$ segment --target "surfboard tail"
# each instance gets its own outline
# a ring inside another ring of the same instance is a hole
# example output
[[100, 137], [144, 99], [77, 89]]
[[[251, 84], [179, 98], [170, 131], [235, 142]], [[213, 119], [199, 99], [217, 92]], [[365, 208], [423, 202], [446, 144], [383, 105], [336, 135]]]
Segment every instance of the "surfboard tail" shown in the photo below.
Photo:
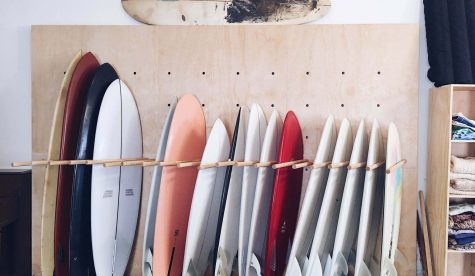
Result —
[[286, 271], [285, 275], [288, 276], [301, 276], [303, 275], [299, 264], [297, 259], [295, 257], [289, 261]]
[[309, 276], [322, 276], [323, 274], [322, 267], [320, 259], [317, 255], [313, 261], [314, 262], [311, 262], [309, 261], [307, 269], [304, 268], [304, 275]]
[[370, 270], [366, 264], [365, 262], [361, 262], [361, 263], [358, 269], [355, 274], [355, 276], [372, 276], [372, 274]]
[[386, 257], [384, 257], [383, 262], [381, 269], [381, 276], [397, 276], [398, 274], [393, 262]]
[[144, 261], [144, 272], [143, 270], [144, 276], [152, 276], [153, 266], [153, 256], [152, 252], [150, 248], [147, 248], [145, 252]]
[[338, 252], [335, 257], [331, 268], [331, 275], [347, 275], [348, 273], [348, 264], [346, 259], [341, 252]]
[[263, 273], [260, 261], [259, 260], [255, 254], [256, 253], [252, 253], [251, 258], [249, 265], [249, 271], [248, 275], [251, 276], [261, 276]]

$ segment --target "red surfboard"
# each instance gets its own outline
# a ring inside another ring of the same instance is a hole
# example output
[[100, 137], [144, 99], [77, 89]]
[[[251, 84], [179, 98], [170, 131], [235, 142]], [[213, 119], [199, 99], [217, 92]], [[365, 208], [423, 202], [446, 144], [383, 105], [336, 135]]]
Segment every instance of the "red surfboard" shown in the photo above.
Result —
[[[286, 267], [286, 259], [291, 249], [292, 242], [296, 226], [302, 185], [303, 169], [292, 169], [292, 167], [284, 167], [276, 170], [274, 181], [274, 186], [267, 233], [266, 253], [264, 263], [264, 275], [268, 276], [277, 275], [283, 275]], [[303, 142], [301, 129], [296, 115], [290, 110], [285, 117], [283, 126], [278, 159], [278, 163], [300, 160], [303, 158]]]
[[[82, 115], [84, 111], [87, 92], [93, 76], [99, 65], [99, 63], [92, 53], [88, 52], [79, 61], [73, 73], [68, 90], [68, 94], [66, 99], [64, 113], [62, 131], [60, 154], [60, 160], [70, 160], [75, 158], [77, 148], [79, 131]], [[70, 224], [71, 202], [74, 166], [60, 166], [59, 170], [56, 203], [55, 217], [54, 238], [55, 272], [56, 276], [69, 276], [69, 240]]]

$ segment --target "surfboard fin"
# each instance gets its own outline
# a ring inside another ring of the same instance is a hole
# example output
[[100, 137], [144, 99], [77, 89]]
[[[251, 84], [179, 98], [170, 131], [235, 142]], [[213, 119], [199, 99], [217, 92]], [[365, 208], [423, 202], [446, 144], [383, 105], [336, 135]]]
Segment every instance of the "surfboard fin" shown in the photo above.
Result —
[[306, 271], [308, 270], [309, 265], [309, 261], [308, 256], [306, 256], [301, 260], [302, 274], [305, 275], [306, 275]]
[[398, 276], [397, 271], [393, 263], [386, 257], [384, 257], [383, 263], [381, 271], [381, 275], [386, 276]]
[[361, 262], [361, 264], [358, 270], [358, 274], [356, 275], [361, 276], [372, 276], [371, 272], [365, 262]]
[[153, 266], [153, 256], [152, 252], [150, 248], [147, 248], [146, 252], [145, 253], [145, 263], [144, 270], [145, 276], [152, 276]]
[[190, 260], [187, 271], [187, 275], [194, 276], [198, 276], [198, 274], [192, 260]]
[[315, 259], [312, 264], [309, 264], [308, 271], [306, 270], [304, 275], [318, 276], [322, 276], [323, 275], [322, 266], [319, 258], [318, 255], [315, 258]]
[[[250, 265], [249, 263], [250, 268], [254, 269], [255, 273], [255, 275], [259, 275], [258, 276], [262, 275], [261, 266], [259, 261], [257, 257], [253, 252], [251, 256]], [[250, 275], [252, 275], [251, 273]]]
[[289, 261], [288, 266], [286, 271], [286, 275], [298, 276], [302, 276], [302, 272], [300, 268], [300, 266], [297, 259], [295, 258], [294, 258]]
[[323, 270], [323, 276], [330, 276], [331, 272], [332, 260], [331, 256], [328, 253], [327, 258], [324, 269]]
[[228, 260], [226, 254], [226, 253], [222, 247], [218, 247], [218, 257], [216, 265], [217, 265], [216, 270], [217, 271], [216, 275], [224, 276], [228, 276], [225, 269], [228, 265]]
[[331, 270], [332, 270], [332, 275], [347, 275], [348, 273], [348, 264], [346, 258], [342, 255], [341, 251], [340, 253], [339, 251], [335, 257], [334, 262], [332, 265], [333, 266]]

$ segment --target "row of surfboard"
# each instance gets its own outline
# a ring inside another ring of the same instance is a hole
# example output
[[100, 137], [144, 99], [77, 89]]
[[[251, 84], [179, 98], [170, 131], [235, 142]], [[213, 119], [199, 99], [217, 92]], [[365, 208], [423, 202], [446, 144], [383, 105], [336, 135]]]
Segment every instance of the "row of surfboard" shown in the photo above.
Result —
[[[244, 254], [237, 259], [247, 263], [251, 261], [251, 244], [262, 254], [266, 252], [275, 254], [275, 247], [266, 247], [265, 238], [280, 243], [276, 246], [286, 246], [295, 224], [299, 205], [302, 170], [294, 170], [287, 168], [277, 170], [274, 178], [274, 171], [269, 167], [258, 168], [251, 166], [242, 167], [229, 166], [197, 170], [192, 168], [185, 170], [173, 167], [156, 168], [153, 177], [146, 222], [144, 253], [144, 275], [170, 275], [203, 275], [213, 273], [213, 269], [217, 268], [216, 273], [220, 275], [230, 275], [238, 250]], [[257, 161], [265, 162], [276, 160], [283, 162], [302, 159], [303, 151], [303, 142], [299, 124], [294, 112], [288, 112], [283, 125], [277, 111], [273, 112], [268, 125], [262, 109], [256, 104], [252, 106], [250, 113], [245, 107], [240, 108], [236, 121], [232, 141], [229, 141], [227, 130], [220, 119], [215, 122], [206, 143], [205, 120], [201, 106], [196, 98], [190, 95], [184, 95], [171, 109], [166, 121], [157, 156], [157, 160], [186, 160], [201, 159], [201, 164], [209, 164], [226, 160]], [[279, 261], [284, 261], [285, 255], [278, 254]], [[280, 228], [288, 224], [289, 231]], [[270, 217], [269, 227], [266, 227], [268, 217]], [[242, 276], [246, 273], [242, 265]], [[170, 156], [177, 151], [180, 155]], [[198, 148], [202, 152], [193, 153]], [[155, 217], [155, 223], [149, 223]]]
[[[141, 195], [142, 169], [137, 167], [119, 167], [106, 169], [100, 166], [75, 165], [77, 166], [46, 166], [42, 216], [41, 247], [41, 263], [42, 275], [95, 275], [124, 275], [134, 239]], [[55, 107], [47, 160], [73, 160], [142, 158], [142, 136], [138, 110], [131, 92], [119, 78], [112, 66], [107, 63], [100, 65], [92, 53], [78, 52], [71, 62], [65, 74]]]
[[[300, 212], [299, 208], [303, 169], [244, 166], [213, 167], [204, 169], [156, 166], [153, 173], [145, 224], [143, 259], [143, 275], [233, 275], [339, 275], [348, 273], [350, 263], [355, 263], [357, 275], [395, 275], [394, 265], [399, 225], [402, 180], [400, 168], [384, 177], [384, 167], [366, 171], [361, 167], [349, 170], [343, 166], [313, 168]], [[142, 168], [138, 166], [111, 167], [76, 165], [46, 167], [42, 221], [41, 254], [43, 275], [123, 275], [126, 270], [135, 235], [141, 196]], [[83, 55], [79, 52], [66, 71], [55, 109], [47, 160], [79, 160], [130, 159], [142, 157], [142, 138], [139, 113], [131, 92], [109, 64], [102, 64], [90, 53]], [[162, 131], [156, 156], [157, 160], [201, 160], [202, 165], [226, 160], [264, 163], [274, 161], [279, 163], [303, 159], [302, 133], [296, 115], [289, 110], [283, 122], [275, 110], [268, 121], [260, 107], [255, 103], [250, 110], [242, 106], [239, 110], [231, 142], [221, 119], [215, 122], [207, 141], [204, 113], [198, 100], [193, 95], [185, 95], [171, 106]], [[363, 120], [359, 126], [354, 140], [349, 122], [344, 118], [337, 133], [334, 120], [331, 115], [325, 124], [314, 164], [326, 163], [375, 164], [384, 159], [383, 143], [377, 121], [373, 123], [369, 142]], [[388, 132], [386, 166], [397, 163], [401, 158], [397, 129], [391, 124]], [[358, 231], [356, 261], [352, 261], [351, 249]], [[376, 247], [377, 236], [381, 240]]]
[[[281, 168], [275, 170], [268, 166], [228, 166], [186, 171], [176, 168], [156, 168], [153, 177], [147, 215], [144, 245], [143, 275], [347, 275], [352, 263], [352, 275], [397, 275], [394, 266], [399, 227], [402, 180], [400, 168], [385, 177], [385, 166], [366, 171], [364, 165], [349, 170], [344, 165], [328, 169], [325, 165], [312, 170], [300, 213], [299, 208], [303, 169]], [[170, 109], [160, 141], [157, 160], [193, 160], [201, 155], [184, 155], [193, 149], [204, 145], [201, 164], [215, 163], [225, 160], [264, 163], [275, 160], [279, 163], [303, 159], [302, 133], [296, 115], [290, 110], [282, 123], [277, 110], [273, 112], [267, 124], [265, 116], [259, 105], [253, 104], [250, 113], [243, 106], [239, 110], [231, 142], [223, 124], [219, 119], [215, 122], [205, 146], [204, 118], [198, 101], [190, 95], [185, 95]], [[359, 125], [354, 142], [350, 125], [346, 118], [342, 121], [338, 135], [333, 117], [329, 116], [325, 125], [314, 164], [343, 164], [349, 160], [350, 166], [357, 164], [383, 164], [385, 152], [378, 122], [374, 120], [369, 140], [362, 120]], [[388, 133], [386, 164], [392, 165], [401, 160], [399, 140], [396, 127], [391, 123]], [[178, 145], [192, 145], [179, 155], [171, 156], [171, 152], [179, 150]], [[351, 261], [351, 249], [357, 237], [358, 248]]]

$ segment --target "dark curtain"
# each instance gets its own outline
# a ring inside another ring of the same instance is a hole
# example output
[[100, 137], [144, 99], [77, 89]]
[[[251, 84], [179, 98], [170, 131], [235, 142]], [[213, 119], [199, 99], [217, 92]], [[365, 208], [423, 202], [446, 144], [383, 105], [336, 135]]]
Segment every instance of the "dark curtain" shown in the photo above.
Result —
[[448, 84], [475, 84], [475, 0], [424, 0], [424, 7], [428, 54], [430, 68], [428, 72], [428, 77], [437, 87]]

